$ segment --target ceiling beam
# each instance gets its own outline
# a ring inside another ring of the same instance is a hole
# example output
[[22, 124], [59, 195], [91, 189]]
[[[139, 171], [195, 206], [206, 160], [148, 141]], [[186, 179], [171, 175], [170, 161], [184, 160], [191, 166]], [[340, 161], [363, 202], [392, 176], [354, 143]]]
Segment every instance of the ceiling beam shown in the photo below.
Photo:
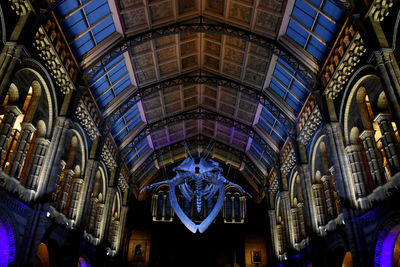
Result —
[[115, 103], [121, 101], [119, 107], [113, 109], [113, 111], [106, 117], [104, 125], [108, 131], [113, 124], [121, 118], [139, 101], [145, 97], [161, 90], [175, 86], [197, 84], [205, 84], [233, 89], [248, 96], [263, 105], [287, 130], [289, 136], [293, 136], [295, 131], [294, 123], [296, 118], [294, 111], [281, 99], [275, 95], [266, 93], [265, 90], [263, 91], [219, 75], [201, 74], [200, 70], [198, 74], [187, 74], [174, 77], [139, 88], [135, 90], [129, 89], [127, 94], [123, 93], [119, 99], [112, 102]]
[[315, 79], [315, 73], [311, 70], [299, 60], [290, 52], [275, 40], [234, 26], [223, 23], [201, 16], [192, 19], [153, 29], [125, 38], [110, 48], [85, 69], [84, 76], [89, 80], [93, 77], [117, 56], [142, 43], [165, 36], [183, 33], [214, 33], [232, 36], [247, 41], [264, 48], [274, 54], [279, 56], [294, 68], [297, 73], [308, 83], [309, 87], [311, 87], [311, 81]]
[[[226, 116], [200, 107], [193, 110], [186, 111], [148, 124], [137, 133], [133, 133], [128, 135], [122, 140], [120, 149], [123, 159], [129, 154], [131, 150], [135, 148], [140, 141], [145, 138], [153, 132], [164, 127], [164, 126], [188, 120], [210, 120], [229, 125], [229, 127], [234, 127], [238, 130], [249, 136], [260, 144], [265, 152], [268, 156], [267, 158], [271, 167], [273, 167], [278, 159], [277, 153], [272, 149], [276, 145], [270, 140], [265, 140], [253, 130], [253, 126], [242, 123]], [[129, 149], [129, 144], [134, 145]]]

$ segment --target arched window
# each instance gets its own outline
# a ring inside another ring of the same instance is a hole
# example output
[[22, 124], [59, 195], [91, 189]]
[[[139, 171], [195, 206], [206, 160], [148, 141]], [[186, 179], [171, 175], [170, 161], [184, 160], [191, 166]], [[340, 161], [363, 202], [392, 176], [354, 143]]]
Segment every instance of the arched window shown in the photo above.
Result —
[[246, 215], [246, 198], [243, 193], [236, 188], [232, 186], [228, 186], [224, 189], [226, 190], [224, 204], [222, 210], [222, 215], [225, 223], [244, 223]]
[[32, 190], [37, 192], [42, 182], [39, 180], [42, 167], [50, 142], [47, 138], [50, 131], [49, 124], [52, 117], [52, 103], [49, 102], [49, 92], [41, 77], [34, 70], [28, 69], [21, 69], [14, 74], [14, 77], [0, 111], [1, 116], [0, 131], [0, 166], [5, 173], [19, 181], [23, 185]]
[[169, 187], [167, 186], [159, 186], [155, 191], [155, 192], [152, 197], [152, 205], [151, 210], [152, 208], [153, 221], [168, 222], [172, 222], [173, 220], [174, 211], [173, 211], [169, 197]]

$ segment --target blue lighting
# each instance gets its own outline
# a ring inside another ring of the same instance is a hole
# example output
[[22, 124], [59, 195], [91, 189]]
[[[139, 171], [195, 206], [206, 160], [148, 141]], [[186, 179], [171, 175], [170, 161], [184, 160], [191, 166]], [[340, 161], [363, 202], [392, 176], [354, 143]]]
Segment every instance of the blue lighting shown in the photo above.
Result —
[[7, 266], [12, 263], [14, 262], [15, 256], [15, 244], [13, 232], [11, 226], [6, 218], [2, 217], [0, 219], [0, 266]]

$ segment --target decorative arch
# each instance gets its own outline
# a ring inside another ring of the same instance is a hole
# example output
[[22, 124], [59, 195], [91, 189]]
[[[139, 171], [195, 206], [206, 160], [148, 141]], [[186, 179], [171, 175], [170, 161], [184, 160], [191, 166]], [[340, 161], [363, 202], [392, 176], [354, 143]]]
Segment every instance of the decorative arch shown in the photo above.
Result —
[[[45, 138], [50, 138], [54, 127], [58, 112], [58, 108], [57, 99], [54, 86], [51, 78], [47, 71], [40, 63], [35, 60], [31, 59], [24, 59], [22, 62], [22, 68], [16, 71], [14, 77], [17, 77], [19, 72], [27, 72], [32, 74], [29, 83], [32, 84], [32, 82], [36, 81], [40, 87], [42, 94], [41, 98], [46, 99], [48, 107], [48, 112], [46, 120], [48, 131]], [[24, 77], [30, 77], [25, 75], [24, 75]]]
[[0, 211], [0, 264], [1, 266], [5, 266], [13, 264], [15, 260], [15, 253], [16, 255], [15, 246], [15, 240], [13, 228], [10, 220], [6, 214], [1, 210]]
[[[395, 217], [393, 217], [385, 222], [382, 227], [379, 228], [378, 236], [376, 240], [375, 253], [375, 265], [373, 266], [380, 267], [388, 267], [386, 266], [394, 267], [399, 265], [393, 265], [398, 263], [398, 256], [398, 251], [396, 251], [396, 245], [398, 250], [400, 245], [398, 241], [400, 234], [400, 218], [398, 215]], [[396, 256], [397, 258], [397, 262], [394, 263], [393, 261]]]
[[[354, 105], [357, 100], [357, 96], [360, 97], [359, 90], [361, 87], [365, 88], [365, 94], [370, 94], [371, 90], [366, 84], [368, 80], [374, 80], [381, 85], [381, 90], [377, 91], [375, 87], [376, 92], [374, 92], [373, 98], [370, 97], [370, 102], [376, 102], [376, 98], [375, 95], [379, 95], [383, 89], [382, 84], [380, 81], [378, 76], [373, 73], [366, 73], [361, 75], [361, 77], [357, 77], [359, 79], [354, 82], [352, 86], [346, 89], [345, 96], [341, 104], [339, 121], [343, 125], [343, 129], [345, 141], [345, 145], [350, 143], [350, 131], [352, 127], [350, 123], [350, 117], [354, 122], [354, 114], [351, 113], [351, 110], [354, 109]], [[363, 126], [359, 121], [359, 127]]]
[[397, 46], [397, 37], [399, 29], [400, 19], [400, 10], [397, 14], [397, 15], [394, 27], [393, 26], [393, 31], [392, 48], [394, 50], [396, 50]]
[[301, 189], [301, 185], [300, 176], [297, 170], [294, 168], [290, 177], [289, 189], [290, 203], [291, 207], [296, 207], [297, 205], [297, 203], [295, 203], [295, 198], [298, 197], [297, 200], [298, 201], [303, 201], [303, 193]]

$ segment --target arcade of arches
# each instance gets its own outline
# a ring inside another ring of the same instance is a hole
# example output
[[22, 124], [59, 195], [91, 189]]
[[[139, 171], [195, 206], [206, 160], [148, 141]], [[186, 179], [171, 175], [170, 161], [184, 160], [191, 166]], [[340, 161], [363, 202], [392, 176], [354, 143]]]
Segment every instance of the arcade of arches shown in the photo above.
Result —
[[[393, 0], [15, 0], [2, 0], [0, 4], [0, 188], [0, 266], [81, 266], [201, 266], [240, 267], [257, 266], [400, 267], [400, 59], [399, 46], [400, 2]], [[206, 171], [202, 162], [215, 165]]]

